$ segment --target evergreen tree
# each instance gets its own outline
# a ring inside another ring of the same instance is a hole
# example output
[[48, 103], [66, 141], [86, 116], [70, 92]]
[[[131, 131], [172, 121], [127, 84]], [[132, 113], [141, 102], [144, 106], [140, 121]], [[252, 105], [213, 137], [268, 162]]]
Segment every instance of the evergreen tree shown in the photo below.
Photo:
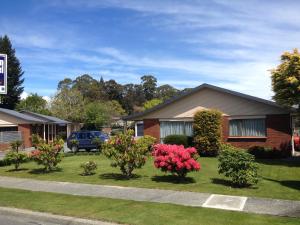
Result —
[[7, 58], [8, 62], [7, 67], [7, 94], [2, 96], [1, 95], [1, 100], [0, 107], [4, 108], [13, 109], [14, 109], [16, 105], [20, 102], [20, 96], [24, 89], [22, 85], [24, 81], [24, 78], [22, 78], [24, 72], [22, 70], [20, 63], [18, 59], [15, 55], [15, 49], [12, 48], [12, 45], [7, 35], [3, 36], [5, 37], [0, 37], [0, 53], [5, 54], [7, 54]]

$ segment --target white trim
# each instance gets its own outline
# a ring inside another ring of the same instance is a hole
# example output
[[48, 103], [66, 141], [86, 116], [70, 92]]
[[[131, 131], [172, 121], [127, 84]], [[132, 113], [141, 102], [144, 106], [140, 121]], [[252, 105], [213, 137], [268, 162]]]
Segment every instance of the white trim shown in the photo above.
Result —
[[19, 125], [15, 124], [0, 124], [0, 127], [16, 127]]

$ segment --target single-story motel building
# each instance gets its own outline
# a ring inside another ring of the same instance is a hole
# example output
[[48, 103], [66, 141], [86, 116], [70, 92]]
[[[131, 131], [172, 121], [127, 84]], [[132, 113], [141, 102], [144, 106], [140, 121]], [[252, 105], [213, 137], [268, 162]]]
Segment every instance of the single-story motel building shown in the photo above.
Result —
[[271, 101], [244, 94], [208, 84], [203, 84], [152, 108], [143, 112], [127, 116], [123, 118], [126, 121], [135, 121], [135, 136], [151, 135], [156, 138], [158, 142], [162, 142], [163, 138], [172, 134], [184, 134], [189, 136], [193, 136], [193, 118], [195, 113], [200, 110], [211, 109], [217, 109], [223, 113], [222, 120], [222, 138], [224, 142], [229, 143], [237, 147], [246, 148], [253, 146], [261, 146], [270, 147], [282, 150], [290, 149], [294, 154], [294, 148], [292, 138], [295, 133], [299, 132], [299, 127], [296, 127], [294, 119], [295, 111], [291, 109], [284, 108]]
[[0, 151], [8, 149], [11, 142], [15, 140], [22, 140], [25, 148], [33, 147], [32, 146], [31, 134], [37, 134], [46, 141], [50, 141], [54, 140], [58, 136], [67, 136], [73, 131], [80, 129], [80, 125], [78, 124], [63, 120], [56, 117], [44, 115], [27, 111], [23, 111], [19, 112], [12, 110], [0, 108]]

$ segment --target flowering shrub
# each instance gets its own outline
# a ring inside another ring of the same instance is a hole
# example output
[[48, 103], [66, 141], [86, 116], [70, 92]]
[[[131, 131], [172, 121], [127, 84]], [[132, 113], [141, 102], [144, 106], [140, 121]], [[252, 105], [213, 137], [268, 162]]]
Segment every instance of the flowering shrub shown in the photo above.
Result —
[[132, 129], [124, 133], [119, 134], [113, 137], [107, 142], [103, 144], [102, 149], [103, 154], [114, 161], [110, 165], [114, 167], [119, 167], [123, 175], [129, 178], [132, 176], [132, 173], [135, 168], [141, 168], [145, 164], [146, 160], [146, 156], [148, 155], [149, 149], [153, 144], [155, 139], [149, 136], [142, 137], [137, 140], [134, 139]]
[[56, 140], [52, 143], [47, 144], [43, 143], [37, 146], [37, 150], [32, 151], [31, 154], [31, 158], [39, 164], [44, 166], [45, 171], [51, 171], [55, 169], [56, 169], [57, 164], [61, 161], [62, 157], [61, 151], [63, 148], [63, 140], [59, 139], [61, 140]]
[[154, 146], [153, 155], [155, 157], [154, 162], [155, 167], [160, 169], [165, 172], [171, 172], [172, 174], [176, 174], [181, 177], [185, 177], [188, 172], [201, 170], [200, 169], [200, 164], [196, 161], [197, 157], [197, 151], [196, 149], [192, 147], [188, 148], [184, 148], [184, 146], [182, 145], [172, 145], [162, 144], [158, 144]]
[[83, 171], [82, 175], [87, 176], [94, 174], [96, 172], [94, 172], [97, 168], [97, 164], [93, 161], [89, 161], [84, 163], [83, 163], [80, 165], [81, 169], [82, 167], [84, 171]]

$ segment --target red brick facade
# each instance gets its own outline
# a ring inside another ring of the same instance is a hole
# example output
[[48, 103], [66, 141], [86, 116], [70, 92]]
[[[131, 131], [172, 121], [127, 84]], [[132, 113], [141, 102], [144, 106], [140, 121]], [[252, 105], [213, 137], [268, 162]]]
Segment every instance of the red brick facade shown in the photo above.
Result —
[[[222, 127], [222, 137], [223, 141], [231, 144], [237, 147], [246, 148], [257, 145], [259, 146], [272, 147], [277, 149], [281, 149], [285, 150], [290, 147], [291, 137], [291, 130], [290, 117], [287, 113], [283, 115], [266, 115], [266, 138], [229, 138], [229, 122], [228, 117], [223, 116]], [[160, 140], [160, 125], [158, 119], [144, 119], [144, 135], [150, 135], [156, 138], [158, 143]]]
[[146, 119], [143, 121], [144, 125], [144, 135], [149, 135], [155, 138], [156, 138], [156, 142], [159, 143], [160, 141], [160, 127], [159, 120], [157, 119]]
[[31, 125], [29, 124], [19, 124], [18, 127], [18, 132], [19, 130], [22, 134], [23, 142], [25, 148], [30, 147], [32, 147], [31, 136]]
[[232, 138], [228, 137], [229, 135], [229, 124], [228, 117], [223, 117], [222, 132], [223, 137], [223, 141], [231, 144], [237, 147], [246, 148], [257, 145], [258, 146], [272, 147], [273, 148], [286, 150], [290, 147], [291, 139], [291, 131], [290, 116], [287, 114], [283, 115], [266, 115], [266, 138]]

